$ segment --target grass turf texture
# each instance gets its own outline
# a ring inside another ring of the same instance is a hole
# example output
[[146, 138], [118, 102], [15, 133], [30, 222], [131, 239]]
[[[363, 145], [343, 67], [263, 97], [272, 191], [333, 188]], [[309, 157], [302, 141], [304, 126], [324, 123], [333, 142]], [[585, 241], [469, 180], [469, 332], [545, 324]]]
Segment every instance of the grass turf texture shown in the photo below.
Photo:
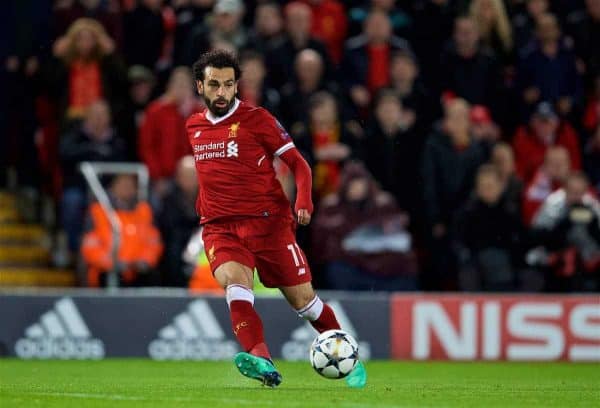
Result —
[[367, 362], [369, 381], [364, 389], [348, 389], [343, 380], [330, 380], [319, 377], [307, 363], [278, 362], [277, 367], [282, 373], [284, 381], [280, 387], [273, 389], [262, 387], [258, 382], [242, 377], [231, 362], [161, 362], [133, 359], [116, 359], [100, 361], [23, 361], [0, 358], [0, 407], [190, 407], [402, 407], [408, 406], [453, 407], [505, 407], [530, 406], [559, 407], [596, 406], [600, 400], [600, 370], [598, 365], [588, 364], [534, 363], [497, 363]]

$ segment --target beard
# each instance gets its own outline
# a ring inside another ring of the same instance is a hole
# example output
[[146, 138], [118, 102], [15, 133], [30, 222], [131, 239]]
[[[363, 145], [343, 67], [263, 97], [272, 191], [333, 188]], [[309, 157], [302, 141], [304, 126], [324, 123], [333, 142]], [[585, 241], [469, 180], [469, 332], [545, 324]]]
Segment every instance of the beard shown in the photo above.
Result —
[[[205, 102], [208, 109], [215, 117], [220, 117], [226, 114], [230, 109], [233, 105], [236, 97], [232, 97], [229, 101], [225, 98], [221, 97], [217, 98], [211, 101], [208, 97], [204, 97]], [[223, 106], [217, 106], [216, 104], [222, 102], [227, 103]]]

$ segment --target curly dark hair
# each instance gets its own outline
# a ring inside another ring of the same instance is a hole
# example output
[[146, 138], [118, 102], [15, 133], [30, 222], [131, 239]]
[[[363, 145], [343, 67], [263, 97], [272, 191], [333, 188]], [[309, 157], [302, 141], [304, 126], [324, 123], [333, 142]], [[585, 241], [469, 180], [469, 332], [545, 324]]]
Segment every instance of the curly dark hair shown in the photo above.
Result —
[[233, 68], [236, 81], [241, 77], [241, 68], [237, 57], [232, 53], [228, 51], [219, 49], [203, 53], [198, 60], [193, 65], [193, 73], [195, 81], [204, 81], [205, 75], [205, 68], [210, 66], [211, 67], [222, 69], [223, 68]]

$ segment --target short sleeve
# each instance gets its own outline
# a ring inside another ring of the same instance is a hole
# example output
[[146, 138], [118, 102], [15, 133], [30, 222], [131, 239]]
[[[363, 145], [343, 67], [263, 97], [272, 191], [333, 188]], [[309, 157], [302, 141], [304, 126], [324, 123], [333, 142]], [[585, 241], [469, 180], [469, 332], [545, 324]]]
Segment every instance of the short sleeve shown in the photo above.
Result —
[[295, 147], [291, 137], [280, 122], [264, 109], [260, 109], [261, 115], [259, 130], [260, 143], [266, 150], [268, 152], [274, 156], [279, 156], [285, 152]]

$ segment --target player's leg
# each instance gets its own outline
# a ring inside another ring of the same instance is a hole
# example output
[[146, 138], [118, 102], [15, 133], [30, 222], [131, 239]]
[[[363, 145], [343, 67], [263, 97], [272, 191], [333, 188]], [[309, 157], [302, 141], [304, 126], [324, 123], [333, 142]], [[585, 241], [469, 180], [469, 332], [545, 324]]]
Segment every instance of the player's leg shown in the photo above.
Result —
[[237, 354], [235, 358], [236, 366], [243, 375], [256, 379], [269, 386], [277, 386], [281, 381], [281, 376], [274, 367], [268, 348], [264, 340], [263, 325], [261, 320], [254, 308], [253, 279], [253, 269], [236, 261], [228, 261], [217, 267], [214, 273], [216, 280], [225, 288], [227, 301], [229, 308], [233, 331], [245, 352]]
[[320, 333], [327, 330], [340, 329], [340, 325], [336, 318], [335, 314], [332, 308], [321, 300], [314, 290], [310, 281], [293, 286], [285, 287], [280, 287], [280, 289], [290, 305], [295, 309], [299, 316], [309, 321], [314, 328]]
[[253, 271], [247, 266], [234, 261], [229, 261], [222, 264], [215, 270], [214, 275], [216, 279], [226, 292], [226, 298], [230, 313], [233, 331], [242, 347], [246, 351], [265, 358], [270, 358], [269, 352], [264, 342], [263, 327], [262, 322], [254, 308], [253, 279]]
[[[314, 328], [320, 333], [329, 330], [341, 328], [332, 308], [321, 300], [315, 292], [310, 281], [298, 285], [287, 287], [281, 287], [280, 289], [290, 304], [297, 312], [301, 317], [309, 321]], [[357, 388], [361, 388], [365, 386], [367, 381], [367, 376], [365, 368], [362, 362], [358, 361], [356, 367], [346, 378], [346, 382], [350, 387]]]

